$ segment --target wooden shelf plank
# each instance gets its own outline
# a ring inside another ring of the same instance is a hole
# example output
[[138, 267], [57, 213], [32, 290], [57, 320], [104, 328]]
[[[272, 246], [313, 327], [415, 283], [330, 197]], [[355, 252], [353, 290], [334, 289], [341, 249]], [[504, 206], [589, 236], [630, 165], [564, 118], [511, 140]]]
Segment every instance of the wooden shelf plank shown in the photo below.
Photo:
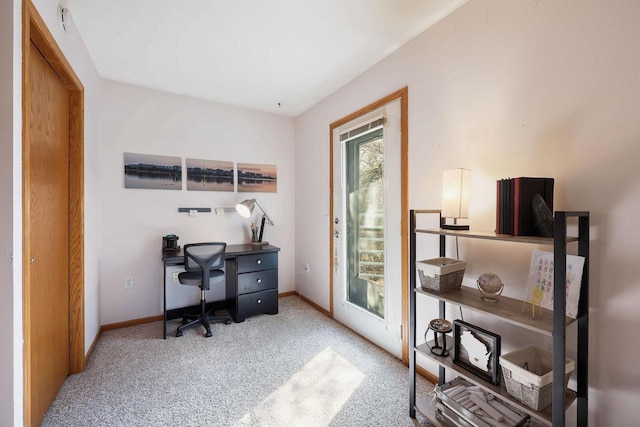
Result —
[[[531, 244], [544, 245], [548, 245], [552, 246], [554, 243], [553, 238], [537, 236], [517, 236], [502, 234], [498, 234], [494, 232], [479, 231], [473, 230], [449, 230], [437, 228], [438, 229], [416, 229], [415, 233], [421, 233], [441, 235], [457, 237], [471, 238], [502, 241]], [[578, 237], [567, 237], [566, 241], [569, 243], [578, 241]]]
[[[475, 311], [499, 318], [507, 322], [551, 337], [553, 333], [553, 312], [542, 308], [542, 315], [539, 314], [539, 308], [536, 306], [536, 318], [532, 319], [531, 309], [531, 305], [520, 300], [504, 296], [500, 296], [498, 302], [488, 302], [481, 299], [478, 290], [463, 285], [460, 289], [445, 293], [437, 293], [426, 291], [419, 287], [415, 287], [415, 292]], [[575, 320], [566, 316], [565, 321], [565, 326], [572, 324]]]
[[[441, 366], [452, 371], [471, 382], [491, 392], [497, 396], [513, 405], [537, 420], [547, 425], [552, 426], [552, 406], [538, 412], [532, 410], [532, 409], [511, 397], [507, 392], [503, 384], [498, 385], [494, 385], [490, 383], [454, 364], [451, 356], [445, 357], [441, 357], [433, 355], [426, 344], [416, 345], [415, 351], [426, 357]], [[565, 394], [565, 407], [568, 408], [576, 398], [576, 392], [567, 388]]]
[[446, 425], [439, 421], [436, 417], [435, 413], [436, 409], [435, 405], [429, 402], [428, 400], [416, 398], [415, 410], [428, 420], [432, 424], [437, 427], [447, 427]]

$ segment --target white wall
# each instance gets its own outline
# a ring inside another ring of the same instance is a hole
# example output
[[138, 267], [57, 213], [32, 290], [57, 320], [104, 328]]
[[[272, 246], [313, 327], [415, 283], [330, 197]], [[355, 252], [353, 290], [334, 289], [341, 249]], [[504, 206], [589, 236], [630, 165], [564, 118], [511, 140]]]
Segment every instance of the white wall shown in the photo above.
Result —
[[[409, 86], [410, 208], [439, 208], [442, 169], [462, 166], [472, 170], [471, 228], [493, 230], [495, 222], [495, 179], [517, 176], [550, 176], [556, 178], [555, 209], [591, 211], [590, 374], [590, 420], [593, 425], [631, 426], [637, 418], [634, 404], [640, 397], [640, 380], [635, 361], [640, 345], [635, 338], [640, 322], [637, 306], [640, 290], [634, 268], [639, 262], [636, 248], [640, 233], [635, 224], [640, 187], [636, 168], [640, 152], [640, 122], [635, 118], [640, 107], [640, 81], [636, 78], [640, 63], [638, 50], [640, 3], [630, 0], [521, 1], [473, 0], [296, 119], [296, 266], [313, 259], [316, 265], [309, 274], [299, 274], [298, 290], [321, 306], [329, 309], [328, 188], [329, 124], [401, 87]], [[506, 295], [522, 298], [532, 247], [464, 240], [460, 242], [460, 256], [470, 261], [466, 276], [471, 283], [481, 272], [496, 271], [507, 284]], [[502, 333], [506, 351], [532, 339], [550, 347], [550, 341], [465, 313], [465, 318]], [[419, 325], [438, 315], [435, 304], [421, 300]], [[435, 255], [424, 243], [419, 247], [418, 258]]]
[[14, 309], [20, 309], [16, 293], [17, 287], [12, 285], [14, 281], [13, 255], [16, 243], [20, 241], [20, 234], [14, 232], [14, 211], [20, 212], [19, 207], [14, 206], [14, 200], [21, 200], [14, 193], [13, 187], [15, 176], [14, 170], [16, 161], [15, 151], [19, 147], [21, 134], [19, 125], [20, 111], [20, 92], [16, 90], [20, 83], [20, 68], [14, 65], [20, 62], [20, 2], [16, 0], [8, 0], [0, 2], [0, 58], [4, 58], [0, 63], [0, 235], [4, 237], [0, 242], [0, 284], [0, 324], [0, 387], [0, 425], [12, 425], [14, 419], [17, 415], [14, 409], [15, 398], [14, 389], [22, 378], [15, 373], [21, 371], [21, 322], [17, 321]]
[[[236, 214], [216, 215], [212, 213], [200, 213], [195, 219], [177, 211], [179, 207], [230, 207], [247, 198], [256, 197], [276, 225], [266, 226], [264, 239], [281, 248], [279, 255], [279, 293], [293, 291], [295, 287], [293, 272], [294, 246], [293, 208], [294, 188], [294, 119], [209, 102], [192, 98], [115, 82], [103, 79], [102, 140], [100, 152], [100, 198], [102, 202], [102, 243], [100, 269], [102, 311], [101, 324], [107, 324], [162, 314], [163, 267], [161, 256], [162, 236], [172, 233], [179, 236], [179, 244], [202, 241], [225, 241], [229, 244], [249, 242], [249, 221]], [[255, 193], [188, 191], [183, 177], [183, 190], [124, 189], [123, 156], [125, 152], [182, 157], [189, 158], [277, 165], [278, 179], [277, 193]], [[134, 289], [124, 289], [124, 279], [128, 276], [134, 276]], [[253, 220], [258, 220], [256, 208]]]

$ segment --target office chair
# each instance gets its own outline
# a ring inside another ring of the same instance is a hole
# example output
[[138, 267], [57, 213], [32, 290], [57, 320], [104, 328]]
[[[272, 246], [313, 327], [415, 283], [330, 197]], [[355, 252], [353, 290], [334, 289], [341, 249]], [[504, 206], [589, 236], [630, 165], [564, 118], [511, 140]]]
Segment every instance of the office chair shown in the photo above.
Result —
[[213, 310], [207, 312], [206, 308], [205, 291], [210, 289], [212, 285], [224, 285], [225, 281], [225, 270], [224, 272], [226, 243], [220, 242], [212, 242], [208, 243], [202, 243], [188, 244], [184, 245], [184, 259], [185, 271], [178, 275], [179, 282], [184, 285], [196, 286], [201, 287], [200, 314], [188, 314], [184, 315], [181, 326], [177, 328], [176, 337], [182, 336], [184, 330], [195, 325], [200, 324], [206, 329], [206, 337], [211, 337], [212, 335], [209, 322], [224, 321], [227, 325], [231, 323], [231, 319], [229, 315], [216, 315], [210, 314]]

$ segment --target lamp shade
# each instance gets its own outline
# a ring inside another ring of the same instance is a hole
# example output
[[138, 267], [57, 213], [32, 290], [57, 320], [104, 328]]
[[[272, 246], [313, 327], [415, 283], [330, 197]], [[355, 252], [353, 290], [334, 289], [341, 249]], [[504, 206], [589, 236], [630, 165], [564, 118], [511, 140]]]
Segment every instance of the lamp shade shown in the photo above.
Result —
[[268, 242], [262, 240], [263, 236], [264, 227], [265, 223], [272, 225], [274, 225], [273, 221], [269, 217], [262, 207], [260, 205], [256, 199], [248, 199], [236, 204], [236, 210], [241, 216], [245, 218], [249, 218], [253, 211], [256, 206], [262, 211], [262, 217], [259, 230], [259, 234], [256, 235], [256, 230], [252, 223], [252, 239], [251, 244], [260, 246], [268, 244]]
[[241, 202], [236, 205], [236, 210], [241, 216], [245, 218], [249, 218], [253, 211], [255, 206], [256, 200], [257, 199], [248, 199]]
[[275, 225], [271, 219], [267, 214], [260, 204], [258, 203], [257, 199], [247, 199], [241, 202], [236, 205], [236, 210], [241, 216], [245, 218], [249, 218], [253, 211], [256, 206], [262, 211], [263, 217], [269, 225]]
[[442, 210], [442, 218], [469, 218], [470, 170], [461, 168], [456, 169], [443, 170]]

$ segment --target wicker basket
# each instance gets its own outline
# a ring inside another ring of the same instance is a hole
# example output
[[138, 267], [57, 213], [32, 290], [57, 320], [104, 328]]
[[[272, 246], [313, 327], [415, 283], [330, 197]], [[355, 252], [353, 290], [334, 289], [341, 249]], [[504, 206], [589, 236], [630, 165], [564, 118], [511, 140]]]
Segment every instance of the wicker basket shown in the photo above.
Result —
[[467, 263], [466, 261], [442, 257], [433, 259], [425, 260], [416, 262], [417, 270], [418, 275], [422, 289], [430, 292], [441, 293], [449, 292], [461, 288], [462, 281]]
[[[513, 352], [500, 356], [500, 363], [507, 392], [514, 398], [536, 411], [541, 411], [552, 404], [553, 354], [534, 345], [530, 345]], [[572, 372], [575, 368], [575, 361], [566, 357], [564, 384], [565, 389]]]

